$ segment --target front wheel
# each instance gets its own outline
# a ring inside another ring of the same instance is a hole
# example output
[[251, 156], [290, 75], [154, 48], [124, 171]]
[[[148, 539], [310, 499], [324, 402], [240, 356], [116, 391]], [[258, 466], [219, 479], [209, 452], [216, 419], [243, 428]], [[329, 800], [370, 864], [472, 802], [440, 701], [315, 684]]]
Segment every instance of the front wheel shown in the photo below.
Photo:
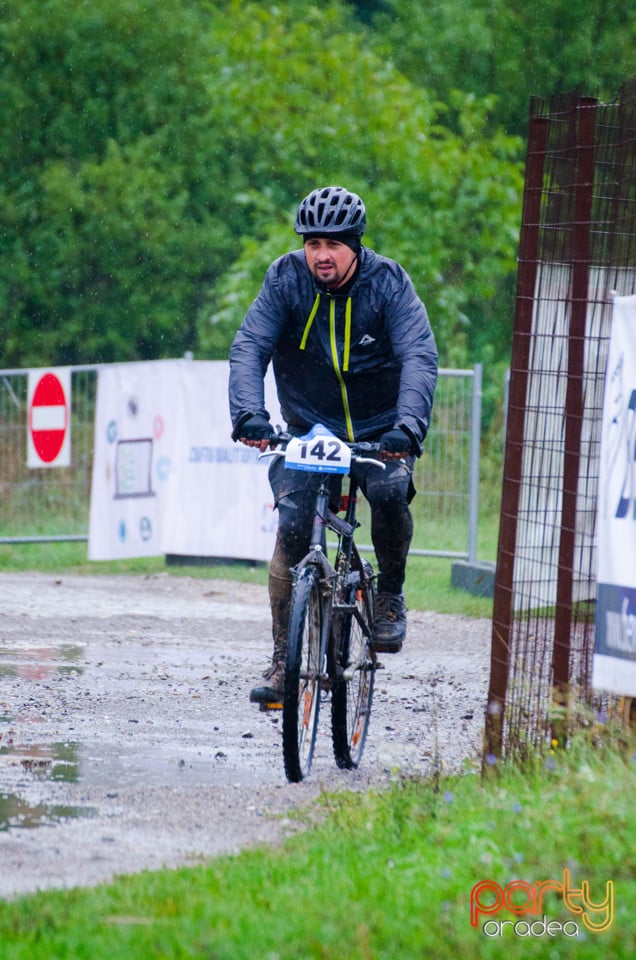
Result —
[[312, 762], [317, 730], [325, 656], [322, 639], [323, 615], [323, 601], [321, 596], [319, 571], [314, 567], [308, 566], [301, 572], [293, 588], [290, 613], [282, 720], [284, 765], [287, 778], [292, 782], [299, 782], [309, 774]]
[[337, 765], [345, 769], [357, 768], [361, 760], [367, 735], [372, 703], [376, 662], [370, 646], [374, 609], [375, 594], [372, 568], [365, 562], [363, 576], [357, 578], [348, 588], [349, 594], [348, 599], [353, 609], [341, 615], [337, 649], [338, 667], [332, 694], [332, 735], [334, 754]]

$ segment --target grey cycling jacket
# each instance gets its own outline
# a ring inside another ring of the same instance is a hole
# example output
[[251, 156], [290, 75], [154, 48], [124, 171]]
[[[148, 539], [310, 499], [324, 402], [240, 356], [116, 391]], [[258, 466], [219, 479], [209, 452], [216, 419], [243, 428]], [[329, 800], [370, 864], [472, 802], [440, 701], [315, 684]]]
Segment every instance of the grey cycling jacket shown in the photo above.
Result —
[[230, 351], [229, 397], [234, 439], [239, 438], [241, 425], [253, 414], [269, 415], [264, 406], [263, 381], [268, 365], [272, 361], [281, 411], [291, 431], [299, 433], [320, 422], [342, 439], [353, 441], [376, 439], [383, 432], [398, 426], [406, 428], [419, 452], [429, 426], [439, 358], [427, 313], [407, 274], [399, 264], [363, 246], [356, 278], [344, 294], [321, 290], [307, 267], [303, 249], [286, 254], [270, 265], [260, 291], [237, 332]]

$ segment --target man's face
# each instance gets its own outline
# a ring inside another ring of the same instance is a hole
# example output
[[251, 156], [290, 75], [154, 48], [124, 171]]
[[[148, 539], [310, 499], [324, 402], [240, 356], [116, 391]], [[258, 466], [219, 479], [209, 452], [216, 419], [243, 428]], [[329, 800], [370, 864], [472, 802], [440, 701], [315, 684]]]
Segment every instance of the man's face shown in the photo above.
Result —
[[310, 271], [321, 283], [330, 288], [336, 288], [350, 279], [353, 273], [357, 255], [348, 245], [327, 237], [314, 238], [310, 237], [304, 243], [304, 250], [307, 264]]

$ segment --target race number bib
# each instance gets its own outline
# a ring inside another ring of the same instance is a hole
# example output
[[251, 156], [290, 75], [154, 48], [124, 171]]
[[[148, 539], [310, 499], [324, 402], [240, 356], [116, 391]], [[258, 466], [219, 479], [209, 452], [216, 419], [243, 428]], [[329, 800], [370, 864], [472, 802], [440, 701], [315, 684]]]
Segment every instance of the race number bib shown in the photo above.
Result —
[[314, 427], [310, 433], [302, 437], [296, 437], [289, 441], [285, 454], [285, 468], [314, 472], [348, 474], [351, 462], [351, 451], [348, 445], [323, 428]]

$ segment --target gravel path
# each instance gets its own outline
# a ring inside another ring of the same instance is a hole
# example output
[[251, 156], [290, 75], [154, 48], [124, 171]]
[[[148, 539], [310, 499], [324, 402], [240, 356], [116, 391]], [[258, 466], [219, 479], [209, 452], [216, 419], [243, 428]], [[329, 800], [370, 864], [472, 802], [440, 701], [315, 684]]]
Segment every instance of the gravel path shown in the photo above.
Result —
[[0, 863], [0, 897], [7, 898], [38, 889], [94, 885], [125, 873], [197, 863], [256, 844], [276, 842], [299, 827], [289, 815], [296, 807], [307, 807], [322, 790], [383, 788], [396, 775], [430, 774], [437, 766], [452, 771], [479, 752], [488, 677], [490, 621], [410, 611], [407, 642], [400, 656], [383, 656], [384, 669], [378, 673], [368, 742], [360, 771], [340, 771], [332, 759], [328, 708], [322, 712], [312, 776], [301, 784], [288, 784], [283, 772], [279, 715], [261, 713], [248, 702], [249, 691], [265, 666], [270, 646], [266, 589], [258, 586], [161, 574], [153, 577], [20, 574], [0, 574]]

